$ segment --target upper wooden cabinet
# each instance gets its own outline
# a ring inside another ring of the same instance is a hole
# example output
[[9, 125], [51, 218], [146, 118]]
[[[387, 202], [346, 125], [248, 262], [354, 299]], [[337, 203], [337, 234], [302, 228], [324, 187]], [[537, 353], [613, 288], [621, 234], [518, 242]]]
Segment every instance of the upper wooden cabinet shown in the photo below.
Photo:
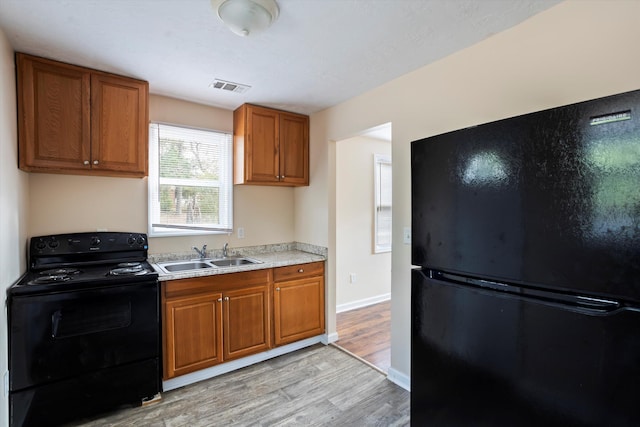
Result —
[[16, 57], [17, 63], [19, 138], [19, 168], [25, 171], [55, 173], [139, 177], [147, 176], [148, 169], [148, 82], [141, 81], [18, 53]]
[[309, 120], [308, 116], [276, 110], [249, 104], [245, 104], [234, 111], [234, 184], [274, 185], [279, 186], [304, 186], [309, 185]]

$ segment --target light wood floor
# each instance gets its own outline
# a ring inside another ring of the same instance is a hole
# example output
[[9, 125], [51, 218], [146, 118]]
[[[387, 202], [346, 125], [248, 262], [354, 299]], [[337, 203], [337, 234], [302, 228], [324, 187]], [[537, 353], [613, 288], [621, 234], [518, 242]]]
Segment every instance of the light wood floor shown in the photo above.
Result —
[[164, 393], [160, 402], [143, 407], [124, 409], [100, 418], [72, 425], [76, 426], [95, 427], [99, 426], [122, 427], [156, 426], [160, 427], [275, 426], [409, 426], [409, 392], [388, 381], [383, 374], [335, 347], [318, 344], [314, 346], [201, 382]]
[[390, 365], [390, 323], [391, 301], [386, 301], [377, 304], [337, 314], [336, 322], [338, 337], [337, 345], [370, 363], [386, 374]]

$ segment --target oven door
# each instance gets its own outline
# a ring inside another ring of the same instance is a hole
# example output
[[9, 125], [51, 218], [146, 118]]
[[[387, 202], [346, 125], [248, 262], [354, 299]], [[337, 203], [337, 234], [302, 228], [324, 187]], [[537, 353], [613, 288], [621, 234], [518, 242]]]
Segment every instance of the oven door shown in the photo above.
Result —
[[159, 306], [158, 282], [154, 281], [114, 287], [93, 288], [80, 291], [64, 292], [42, 295], [13, 296], [9, 305], [10, 349], [9, 362], [11, 371], [9, 388], [13, 392], [37, 385], [48, 384], [116, 366], [120, 366], [148, 359], [159, 357], [160, 342], [159, 333]]

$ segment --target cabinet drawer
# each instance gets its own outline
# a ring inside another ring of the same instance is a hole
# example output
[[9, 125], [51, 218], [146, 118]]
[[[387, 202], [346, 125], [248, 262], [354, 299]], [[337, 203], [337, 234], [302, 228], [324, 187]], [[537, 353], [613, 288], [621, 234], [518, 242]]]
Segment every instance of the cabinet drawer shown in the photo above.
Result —
[[215, 291], [221, 291], [232, 290], [255, 285], [262, 285], [271, 281], [271, 268], [252, 271], [231, 273], [199, 277], [195, 278], [170, 280], [163, 283], [163, 287], [164, 297], [168, 299], [172, 298], [195, 295]]
[[274, 268], [274, 281], [276, 282], [292, 280], [308, 277], [319, 276], [324, 274], [324, 262], [315, 262], [313, 263], [301, 264], [283, 267]]

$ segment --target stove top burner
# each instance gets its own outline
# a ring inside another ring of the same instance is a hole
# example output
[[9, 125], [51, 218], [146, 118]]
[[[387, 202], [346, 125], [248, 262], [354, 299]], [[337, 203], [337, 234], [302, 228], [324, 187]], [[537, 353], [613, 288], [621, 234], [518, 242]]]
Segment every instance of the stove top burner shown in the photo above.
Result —
[[56, 268], [42, 271], [38, 273], [40, 276], [28, 282], [29, 285], [45, 284], [58, 283], [69, 281], [73, 276], [80, 274], [80, 270], [76, 268]]
[[138, 262], [128, 262], [124, 263], [117, 264], [117, 268], [110, 270], [109, 275], [143, 275], [147, 273], [142, 264]]
[[131, 267], [141, 267], [141, 262], [125, 262], [117, 264], [119, 265], [116, 266], [120, 268]]
[[65, 282], [71, 279], [70, 275], [63, 274], [52, 274], [50, 275], [44, 275], [37, 278], [28, 282], [29, 285], [46, 284], [54, 283]]
[[80, 270], [76, 268], [57, 268], [55, 269], [44, 270], [38, 274], [45, 275], [72, 275], [79, 274]]

